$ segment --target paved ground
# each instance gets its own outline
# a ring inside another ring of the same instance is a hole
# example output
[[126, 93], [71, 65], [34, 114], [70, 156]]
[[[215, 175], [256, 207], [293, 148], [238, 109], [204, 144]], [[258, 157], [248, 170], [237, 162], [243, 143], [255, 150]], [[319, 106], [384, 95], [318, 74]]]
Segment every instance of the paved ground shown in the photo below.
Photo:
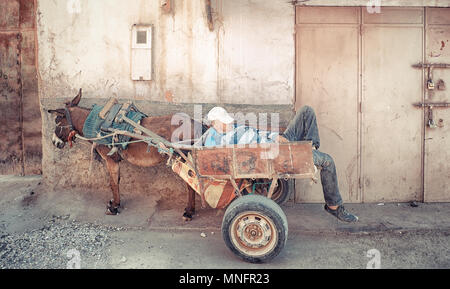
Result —
[[180, 218], [181, 208], [174, 209], [166, 205], [148, 201], [141, 197], [124, 194], [122, 213], [118, 216], [104, 216], [104, 205], [109, 196], [90, 192], [48, 192], [40, 177], [28, 177], [24, 178], [3, 176], [0, 181], [0, 268], [64, 268], [78, 264], [83, 268], [366, 268], [368, 263], [378, 265], [382, 268], [450, 268], [450, 204], [419, 204], [416, 208], [407, 203], [396, 204], [348, 204], [348, 209], [360, 216], [360, 222], [351, 225], [338, 222], [327, 214], [319, 204], [286, 204], [283, 208], [288, 218], [289, 236], [286, 246], [279, 256], [268, 264], [248, 264], [235, 257], [225, 246], [220, 231], [221, 220], [224, 212], [210, 209], [199, 209], [193, 221], [185, 224]]

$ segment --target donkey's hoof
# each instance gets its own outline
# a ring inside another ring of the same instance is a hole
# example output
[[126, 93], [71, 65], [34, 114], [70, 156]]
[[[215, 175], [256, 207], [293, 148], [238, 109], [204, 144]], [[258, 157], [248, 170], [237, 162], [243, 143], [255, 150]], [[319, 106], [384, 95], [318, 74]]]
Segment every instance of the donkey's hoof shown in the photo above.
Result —
[[118, 215], [119, 213], [119, 206], [113, 206], [112, 202], [110, 201], [107, 206], [107, 209], [105, 213], [107, 215]]
[[119, 212], [118, 208], [107, 208], [106, 212], [104, 213], [107, 215], [118, 215], [119, 213]]
[[193, 213], [189, 213], [186, 211], [185, 211], [182, 217], [184, 221], [192, 221], [193, 217]]

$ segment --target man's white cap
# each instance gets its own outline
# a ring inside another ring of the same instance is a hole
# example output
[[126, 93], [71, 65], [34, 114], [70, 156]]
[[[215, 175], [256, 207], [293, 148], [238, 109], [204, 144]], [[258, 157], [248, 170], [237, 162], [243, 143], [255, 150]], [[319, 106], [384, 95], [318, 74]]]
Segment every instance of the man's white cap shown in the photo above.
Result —
[[223, 123], [227, 124], [231, 124], [234, 120], [234, 118], [230, 116], [226, 110], [224, 108], [220, 107], [215, 107], [211, 109], [207, 115], [207, 120], [210, 122], [217, 120]]

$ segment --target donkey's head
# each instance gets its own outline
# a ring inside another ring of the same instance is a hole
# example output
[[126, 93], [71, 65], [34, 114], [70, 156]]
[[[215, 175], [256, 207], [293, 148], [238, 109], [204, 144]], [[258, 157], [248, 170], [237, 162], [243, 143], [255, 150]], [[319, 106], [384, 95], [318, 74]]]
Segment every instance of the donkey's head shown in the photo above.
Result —
[[65, 108], [58, 109], [52, 110], [47, 111], [55, 116], [55, 120], [56, 126], [52, 138], [52, 142], [57, 148], [62, 149], [65, 145], [65, 143], [69, 141], [73, 136], [74, 129], [70, 113], [69, 108], [77, 106], [82, 96], [82, 91], [80, 88], [79, 92], [75, 98], [70, 101], [65, 103]]

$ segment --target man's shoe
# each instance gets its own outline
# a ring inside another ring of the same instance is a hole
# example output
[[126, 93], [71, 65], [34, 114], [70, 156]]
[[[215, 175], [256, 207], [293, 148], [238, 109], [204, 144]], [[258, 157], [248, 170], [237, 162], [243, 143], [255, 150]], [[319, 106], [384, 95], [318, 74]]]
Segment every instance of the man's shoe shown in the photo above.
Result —
[[339, 207], [335, 210], [330, 209], [325, 203], [324, 209], [331, 214], [340, 220], [346, 222], [354, 222], [358, 221], [358, 217], [357, 216], [352, 214], [345, 210], [344, 206], [343, 205], [337, 206]]

